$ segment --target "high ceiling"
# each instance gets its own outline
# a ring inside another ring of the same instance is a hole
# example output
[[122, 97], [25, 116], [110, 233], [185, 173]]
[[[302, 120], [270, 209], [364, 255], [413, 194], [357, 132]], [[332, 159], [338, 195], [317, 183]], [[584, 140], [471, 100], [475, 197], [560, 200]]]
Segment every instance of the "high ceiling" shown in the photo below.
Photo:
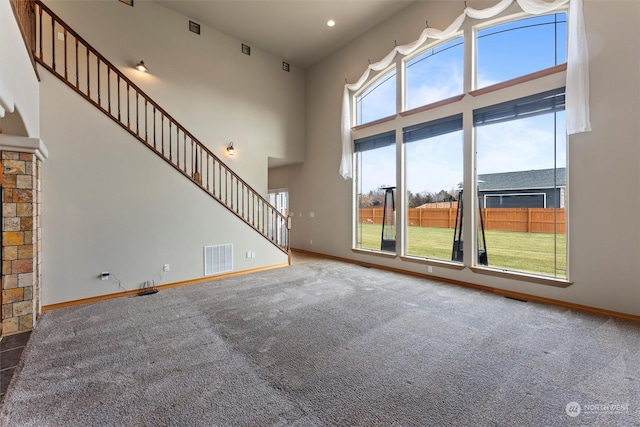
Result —
[[[245, 43], [280, 57], [293, 65], [303, 68], [307, 68], [342, 46], [410, 4], [414, 0], [207, 0], [156, 0], [161, 4], [188, 17], [195, 22], [212, 27]], [[337, 24], [333, 27], [328, 27], [326, 22], [332, 18]]]

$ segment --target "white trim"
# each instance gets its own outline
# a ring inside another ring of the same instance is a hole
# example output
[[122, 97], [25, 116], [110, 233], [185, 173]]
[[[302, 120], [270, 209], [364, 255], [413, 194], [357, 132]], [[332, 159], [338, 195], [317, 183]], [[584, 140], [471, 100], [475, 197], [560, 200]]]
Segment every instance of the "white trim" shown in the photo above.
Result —
[[43, 141], [39, 138], [35, 138], [15, 136], [0, 134], [0, 151], [9, 151], [35, 154], [38, 159], [42, 161], [46, 160], [48, 157], [48, 150]]
[[14, 98], [12, 94], [8, 88], [0, 78], [0, 117], [4, 117], [4, 111], [11, 113], [14, 112], [15, 102]]

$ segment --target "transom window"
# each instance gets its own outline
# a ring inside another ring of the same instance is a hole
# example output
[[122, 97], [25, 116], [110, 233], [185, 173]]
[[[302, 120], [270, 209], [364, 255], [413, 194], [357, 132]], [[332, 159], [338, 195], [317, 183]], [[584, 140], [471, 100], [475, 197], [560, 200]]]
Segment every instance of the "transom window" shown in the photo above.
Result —
[[396, 69], [393, 68], [380, 76], [366, 87], [360, 94], [356, 95], [356, 125], [367, 123], [396, 114]]
[[557, 14], [538, 16], [520, 19], [486, 27], [477, 31], [476, 36], [476, 71], [476, 88], [482, 88], [502, 82], [561, 64], [566, 63], [566, 45], [567, 41], [566, 12]]
[[406, 61], [405, 65], [406, 85], [405, 91], [406, 103], [406, 111], [425, 105], [449, 98], [463, 93], [463, 56], [464, 50], [463, 37], [460, 36], [446, 42], [433, 46], [420, 54]]

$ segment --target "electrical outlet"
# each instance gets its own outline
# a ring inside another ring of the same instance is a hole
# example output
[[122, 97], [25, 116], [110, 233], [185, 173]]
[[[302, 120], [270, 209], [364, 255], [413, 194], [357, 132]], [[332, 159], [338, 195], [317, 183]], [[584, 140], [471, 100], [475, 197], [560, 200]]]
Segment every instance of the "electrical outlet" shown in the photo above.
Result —
[[310, 240], [310, 244], [313, 244], [313, 240]]
[[101, 280], [104, 281], [109, 280], [110, 274], [109, 272], [102, 272], [100, 278], [101, 276]]
[[169, 272], [170, 270], [170, 264], [164, 264], [163, 268], [163, 272]]
[[432, 273], [433, 272], [433, 268], [432, 266], [428, 266], [428, 273]]
[[63, 41], [64, 41], [64, 34], [62, 32], [58, 32], [57, 35], [58, 40]]

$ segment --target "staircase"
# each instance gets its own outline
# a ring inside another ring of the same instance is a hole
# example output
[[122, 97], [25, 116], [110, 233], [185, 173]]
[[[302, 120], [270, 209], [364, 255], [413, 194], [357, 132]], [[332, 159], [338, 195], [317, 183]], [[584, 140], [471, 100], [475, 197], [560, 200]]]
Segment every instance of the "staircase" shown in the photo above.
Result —
[[34, 60], [61, 80], [71, 89], [84, 98], [193, 183], [285, 253], [289, 252], [289, 223], [287, 218], [243, 180], [168, 113], [40, 1], [26, 0], [12, 0], [13, 7], [28, 49]]

